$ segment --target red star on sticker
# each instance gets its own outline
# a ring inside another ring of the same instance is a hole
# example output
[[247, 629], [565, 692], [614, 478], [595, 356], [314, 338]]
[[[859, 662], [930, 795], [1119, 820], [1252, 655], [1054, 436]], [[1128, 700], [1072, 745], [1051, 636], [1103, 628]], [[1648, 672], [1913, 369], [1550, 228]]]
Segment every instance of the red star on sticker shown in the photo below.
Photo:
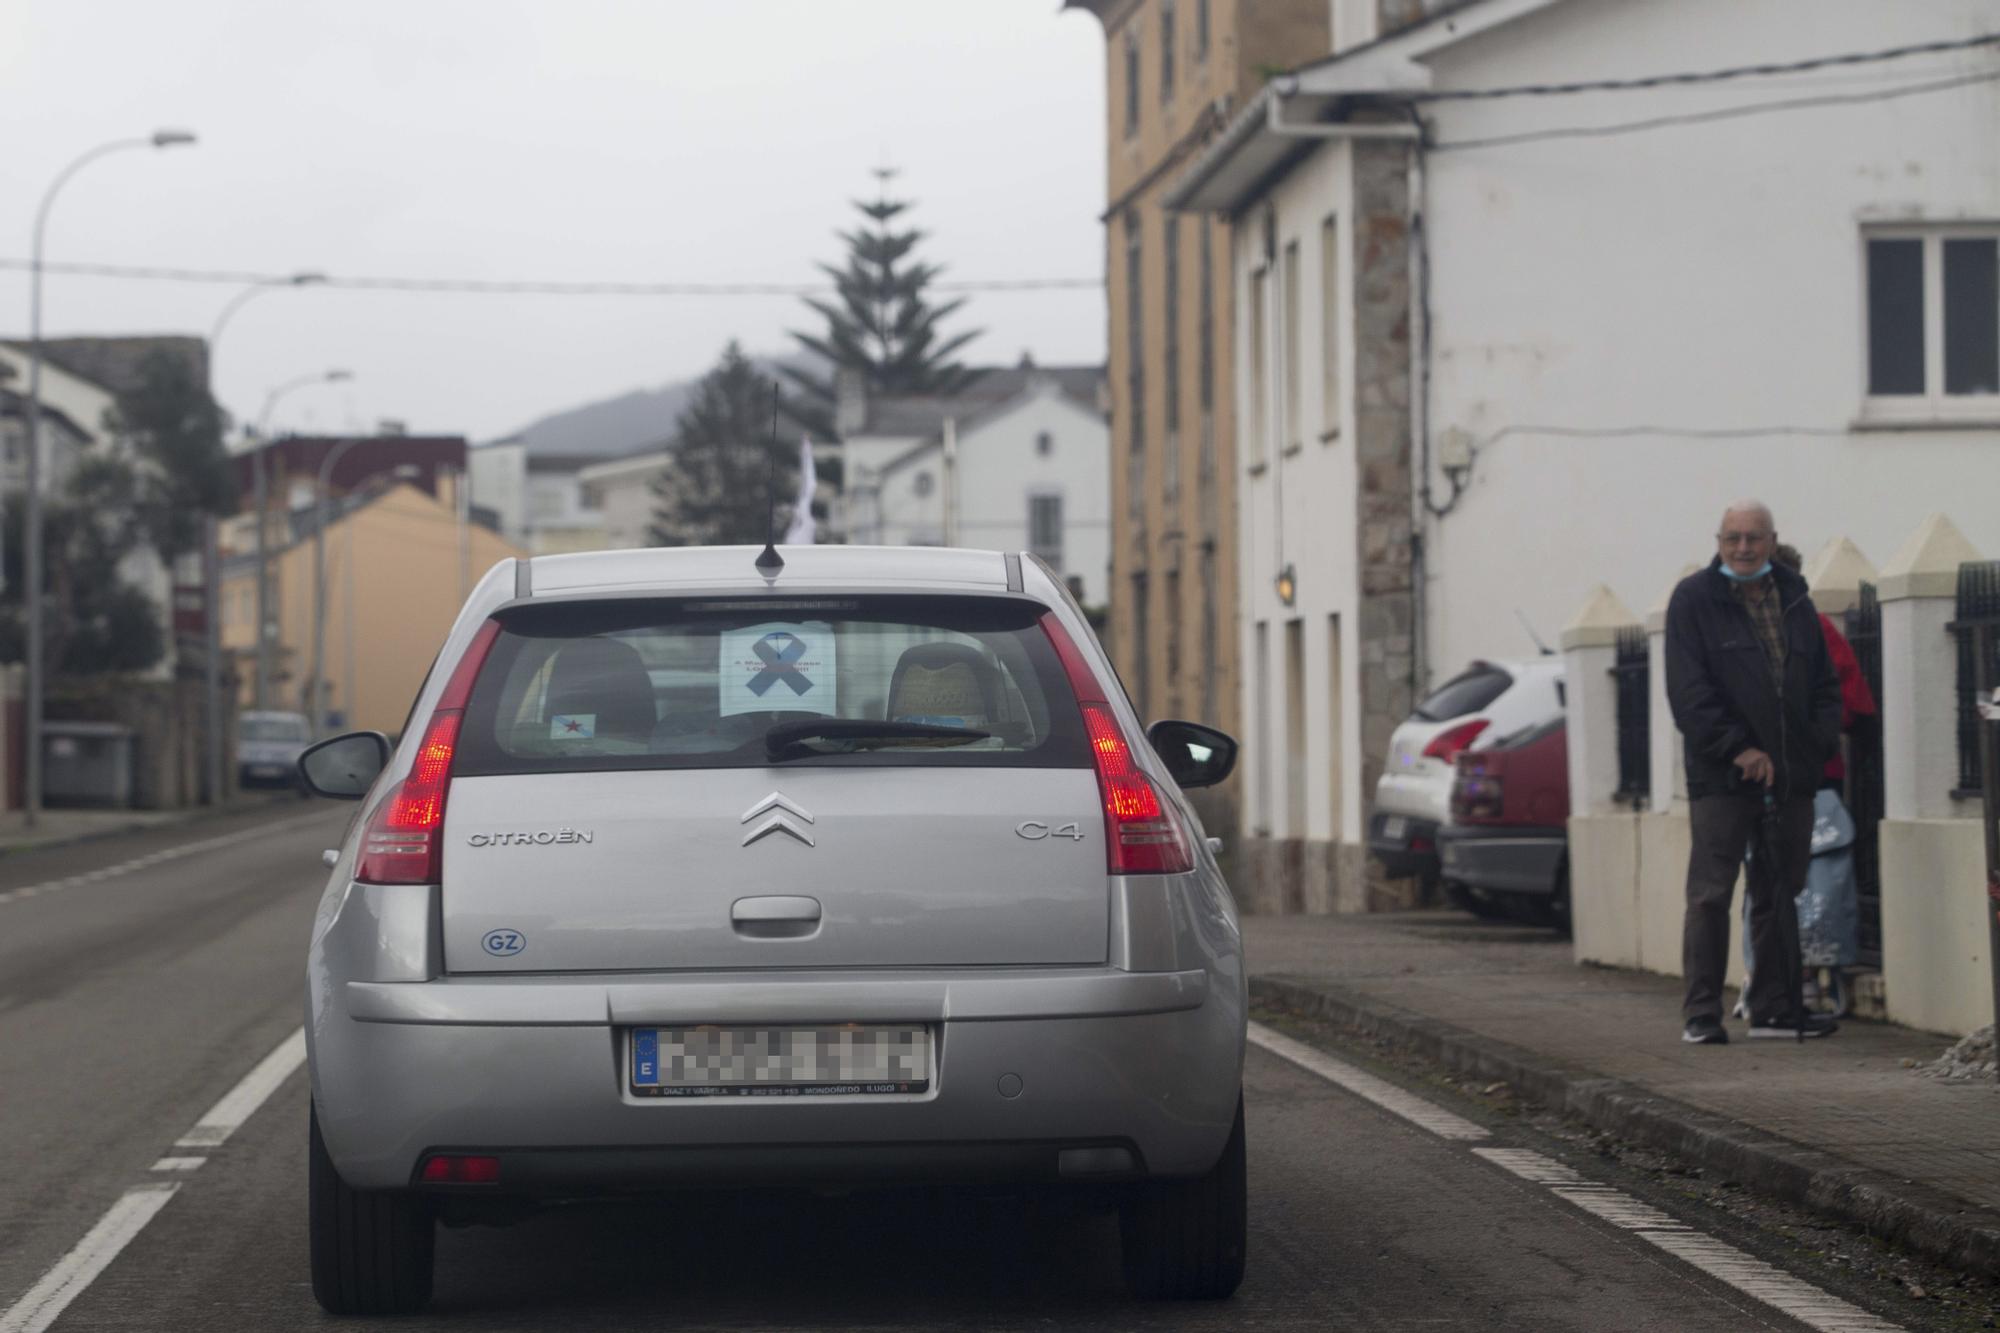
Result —
[[573, 720], [569, 720], [565, 722], [565, 731], [573, 733], [580, 732], [581, 728], [580, 722]]

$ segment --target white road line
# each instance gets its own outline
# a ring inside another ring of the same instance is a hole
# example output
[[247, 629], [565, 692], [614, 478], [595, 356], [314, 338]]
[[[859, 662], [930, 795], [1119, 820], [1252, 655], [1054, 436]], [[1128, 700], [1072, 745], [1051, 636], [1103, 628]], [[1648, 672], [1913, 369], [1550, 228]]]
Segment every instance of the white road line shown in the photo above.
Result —
[[208, 1159], [204, 1157], [188, 1156], [164, 1156], [154, 1162], [149, 1170], [157, 1172], [190, 1172], [200, 1168]]
[[146, 856], [111, 866], [0, 893], [0, 905], [118, 877], [162, 863], [233, 845], [272, 833], [285, 831], [321, 818], [324, 812], [266, 824], [219, 837], [159, 850]]
[[1724, 1242], [1690, 1231], [1638, 1231], [1638, 1236], [1729, 1285], [1772, 1306], [1822, 1333], [1896, 1333], [1901, 1327], [1850, 1304], [1745, 1253]]
[[1248, 1026], [1248, 1041], [1337, 1085], [1387, 1111], [1444, 1138], [1457, 1141], [1473, 1141], [1490, 1137], [1489, 1131], [1373, 1075], [1255, 1022]]
[[[1595, 1183], [1558, 1161], [1528, 1149], [1477, 1146], [1471, 1153], [1533, 1184], [1549, 1188], [1553, 1195], [1682, 1259], [1701, 1272], [1780, 1311], [1820, 1333], [1900, 1333], [1900, 1326], [1871, 1314], [1722, 1241], [1698, 1232], [1667, 1214], [1611, 1186]], [[1461, 1141], [1489, 1137], [1484, 1129], [1334, 1057], [1253, 1022], [1247, 1030], [1250, 1042], [1343, 1088], [1389, 1112], [1448, 1139]]]
[[46, 1272], [20, 1300], [0, 1314], [0, 1333], [43, 1333], [168, 1202], [179, 1187], [179, 1182], [154, 1182], [129, 1188], [75, 1247]]
[[174, 1142], [177, 1148], [212, 1147], [223, 1144], [305, 1060], [306, 1051], [303, 1027], [293, 1032], [200, 1118], [190, 1131]]

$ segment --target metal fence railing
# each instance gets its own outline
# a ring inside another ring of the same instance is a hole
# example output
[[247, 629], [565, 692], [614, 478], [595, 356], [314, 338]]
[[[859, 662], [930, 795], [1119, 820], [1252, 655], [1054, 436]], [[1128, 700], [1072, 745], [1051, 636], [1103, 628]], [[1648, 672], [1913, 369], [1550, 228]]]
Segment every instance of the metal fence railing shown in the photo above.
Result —
[[1884, 810], [1882, 706], [1883, 697], [1881, 612], [1875, 584], [1862, 583], [1858, 604], [1845, 613], [1845, 633], [1878, 708], [1876, 717], [1858, 719], [1849, 737], [1846, 802], [1856, 830], [1853, 851], [1859, 913], [1859, 962], [1864, 966], [1881, 968], [1881, 883], [1879, 853], [1879, 826]]
[[1618, 630], [1615, 664], [1610, 670], [1615, 683], [1619, 783], [1613, 799], [1642, 809], [1650, 797], [1650, 658], [1647, 632], [1636, 626]]
[[[1978, 660], [1981, 626], [2000, 627], [2000, 561], [1965, 562], [1959, 566], [1954, 619], [1948, 627], [1956, 639], [1957, 657], [1956, 687], [1957, 705], [1957, 781], [1953, 796], [1968, 799], [1979, 797], [1982, 788], [1978, 737], [1980, 721], [1977, 709], [1977, 687], [1982, 674]], [[1987, 647], [1986, 680], [2000, 680], [2000, 628], [1983, 635]]]

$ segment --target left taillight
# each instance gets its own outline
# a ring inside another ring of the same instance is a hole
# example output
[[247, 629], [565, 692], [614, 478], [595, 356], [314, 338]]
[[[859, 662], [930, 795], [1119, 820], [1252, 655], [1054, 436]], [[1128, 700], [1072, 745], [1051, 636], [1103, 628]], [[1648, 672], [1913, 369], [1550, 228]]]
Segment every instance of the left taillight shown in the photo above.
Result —
[[1101, 685], [1060, 622], [1051, 612], [1041, 622], [1064, 668], [1082, 716], [1104, 810], [1108, 870], [1114, 874], [1185, 873], [1195, 868], [1189, 835], [1170, 803], [1162, 800], [1150, 778], [1139, 768]]
[[355, 875], [358, 881], [380, 884], [433, 884], [441, 881], [442, 826], [464, 710], [476, 677], [499, 632], [498, 622], [489, 620], [482, 625], [445, 686], [426, 724], [409, 774], [385, 794], [364, 832]]

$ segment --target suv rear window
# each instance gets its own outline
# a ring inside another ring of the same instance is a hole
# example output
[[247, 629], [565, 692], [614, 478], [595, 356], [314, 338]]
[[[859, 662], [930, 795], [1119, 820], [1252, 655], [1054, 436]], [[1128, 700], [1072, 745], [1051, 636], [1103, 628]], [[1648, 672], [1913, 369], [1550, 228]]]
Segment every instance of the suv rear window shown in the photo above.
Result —
[[1416, 716], [1431, 721], [1446, 721], [1485, 709], [1501, 696], [1514, 683], [1511, 674], [1500, 668], [1484, 663], [1475, 665], [1436, 689], [1416, 707]]
[[838, 598], [724, 598], [582, 602], [525, 607], [508, 613], [469, 700], [453, 771], [467, 775], [603, 770], [828, 765], [1087, 767], [1090, 761], [1077, 706], [1032, 602], [1002, 598], [865, 596]]

